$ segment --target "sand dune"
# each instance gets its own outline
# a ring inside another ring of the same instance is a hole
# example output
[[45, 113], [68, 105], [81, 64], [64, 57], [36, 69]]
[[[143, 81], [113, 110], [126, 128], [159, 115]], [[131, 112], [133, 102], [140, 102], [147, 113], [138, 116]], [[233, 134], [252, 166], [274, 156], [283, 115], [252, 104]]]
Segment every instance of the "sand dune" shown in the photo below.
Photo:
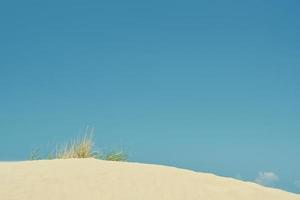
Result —
[[219, 177], [211, 174], [201, 173], [170, 167], [155, 165], [106, 161], [91, 159], [69, 159], [67, 160], [52, 160], [36, 161], [14, 162], [4, 162], [0, 163], [0, 199], [3, 200], [300, 200], [300, 195], [298, 195], [275, 189], [263, 187], [253, 183], [245, 182], [229, 178]]

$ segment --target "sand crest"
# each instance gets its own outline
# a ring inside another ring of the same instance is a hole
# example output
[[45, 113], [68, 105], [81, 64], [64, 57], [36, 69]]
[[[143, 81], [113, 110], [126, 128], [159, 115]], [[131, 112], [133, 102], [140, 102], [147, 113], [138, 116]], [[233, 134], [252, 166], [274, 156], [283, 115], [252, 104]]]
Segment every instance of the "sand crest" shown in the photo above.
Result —
[[104, 161], [93, 159], [68, 159], [64, 160], [49, 160], [35, 161], [13, 162], [0, 162], [0, 199], [3, 200], [300, 200], [300, 195], [289, 193], [281, 190], [268, 188], [252, 183], [217, 176], [210, 174], [194, 172], [189, 170], [179, 169], [172, 167], [144, 164], [120, 162]]

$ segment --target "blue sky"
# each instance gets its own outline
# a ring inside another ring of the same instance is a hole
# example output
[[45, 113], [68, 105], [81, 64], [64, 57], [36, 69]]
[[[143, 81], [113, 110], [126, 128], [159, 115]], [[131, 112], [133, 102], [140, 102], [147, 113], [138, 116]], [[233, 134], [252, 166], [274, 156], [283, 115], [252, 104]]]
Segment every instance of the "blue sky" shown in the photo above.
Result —
[[128, 151], [132, 161], [170, 165], [258, 182], [300, 193], [300, 77], [300, 18], [298, 1], [252, 1], [64, 1], [9, 1], [0, 3], [0, 106], [0, 160], [25, 160], [32, 149], [48, 147], [79, 135], [87, 125], [96, 127], [96, 142], [103, 149], [123, 148]]

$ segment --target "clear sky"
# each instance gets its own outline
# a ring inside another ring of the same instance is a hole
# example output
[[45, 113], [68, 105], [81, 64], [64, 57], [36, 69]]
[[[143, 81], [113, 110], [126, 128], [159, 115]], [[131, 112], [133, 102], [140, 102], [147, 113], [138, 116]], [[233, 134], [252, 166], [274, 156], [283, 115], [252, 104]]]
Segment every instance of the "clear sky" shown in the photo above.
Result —
[[198, 1], [62, 1], [11, 1], [0, 2], [0, 160], [25, 160], [32, 149], [39, 147], [43, 148], [76, 136], [88, 125], [96, 127], [96, 144], [105, 149], [123, 147], [129, 154], [132, 161], [170, 165], [258, 182], [300, 193], [300, 16], [298, 0], [280, 1], [273, 0], [231, 1], [216, 0]]

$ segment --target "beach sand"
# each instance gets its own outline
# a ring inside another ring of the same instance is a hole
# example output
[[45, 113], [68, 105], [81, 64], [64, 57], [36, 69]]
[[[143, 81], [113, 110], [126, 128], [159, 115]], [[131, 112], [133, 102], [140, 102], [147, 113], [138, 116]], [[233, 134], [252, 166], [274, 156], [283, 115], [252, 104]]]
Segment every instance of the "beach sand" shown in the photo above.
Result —
[[300, 200], [300, 195], [289, 193], [281, 190], [264, 187], [254, 183], [240, 181], [235, 179], [222, 177], [211, 174], [194, 172], [193, 171], [157, 165], [122, 162], [105, 161], [93, 159], [66, 159], [64, 160], [47, 160], [33, 161], [11, 162], [0, 162], [0, 199], [3, 200]]

